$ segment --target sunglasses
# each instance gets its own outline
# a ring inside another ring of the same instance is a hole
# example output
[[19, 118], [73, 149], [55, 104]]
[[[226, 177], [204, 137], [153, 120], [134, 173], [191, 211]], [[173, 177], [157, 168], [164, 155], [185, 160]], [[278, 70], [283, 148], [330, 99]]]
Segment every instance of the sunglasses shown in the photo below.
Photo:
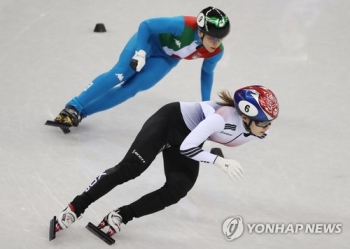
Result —
[[255, 121], [254, 119], [254, 124], [255, 122], [256, 126], [263, 128], [265, 128], [271, 125], [272, 123], [272, 121]]

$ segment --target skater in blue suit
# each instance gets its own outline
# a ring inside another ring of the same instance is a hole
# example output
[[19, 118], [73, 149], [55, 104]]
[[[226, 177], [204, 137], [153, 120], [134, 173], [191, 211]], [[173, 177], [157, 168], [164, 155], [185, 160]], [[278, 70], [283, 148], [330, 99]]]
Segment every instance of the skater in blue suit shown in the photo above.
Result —
[[134, 96], [140, 91], [147, 90], [156, 84], [178, 64], [181, 59], [193, 60], [199, 58], [204, 58], [201, 70], [201, 93], [203, 101], [209, 100], [213, 81], [213, 75], [216, 64], [222, 58], [224, 49], [222, 39], [228, 35], [230, 31], [230, 23], [228, 17], [219, 9], [213, 7], [209, 7], [202, 10], [197, 17], [189, 16], [166, 17], [154, 18], [143, 21], [139, 26], [137, 33], [133, 35], [123, 50], [116, 65], [109, 71], [100, 75], [92, 81], [88, 87], [80, 94], [67, 103], [65, 107], [56, 118], [55, 122], [77, 127], [82, 119], [97, 112], [103, 111], [113, 107], [121, 103]]

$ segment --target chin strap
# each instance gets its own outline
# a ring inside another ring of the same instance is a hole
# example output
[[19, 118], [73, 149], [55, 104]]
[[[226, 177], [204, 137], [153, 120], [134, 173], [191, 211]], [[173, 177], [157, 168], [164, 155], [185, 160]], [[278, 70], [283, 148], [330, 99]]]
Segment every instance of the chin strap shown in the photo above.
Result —
[[197, 49], [203, 46], [204, 35], [205, 37], [205, 35], [204, 32], [202, 37], [199, 37], [199, 40], [202, 44], [201, 44], [196, 47]]
[[202, 37], [199, 37], [200, 39], [201, 44], [196, 47], [196, 49], [198, 49], [203, 46], [203, 40], [205, 35], [204, 33]]
[[251, 133], [251, 131], [250, 127], [253, 121], [254, 120], [249, 119], [248, 125], [246, 122], [243, 122], [244, 125], [246, 130], [248, 131], [248, 133], [244, 133], [244, 136], [247, 137], [250, 135], [254, 135]]

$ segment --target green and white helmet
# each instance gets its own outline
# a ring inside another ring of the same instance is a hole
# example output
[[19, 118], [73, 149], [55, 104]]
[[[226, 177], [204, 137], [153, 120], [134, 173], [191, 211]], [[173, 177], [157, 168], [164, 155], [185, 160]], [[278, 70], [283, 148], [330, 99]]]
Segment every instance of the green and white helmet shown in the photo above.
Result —
[[230, 23], [228, 18], [225, 14], [225, 13], [218, 9], [210, 6], [204, 9], [198, 14], [197, 19], [197, 25], [199, 30], [205, 34], [209, 35], [209, 36], [221, 39], [225, 37], [229, 34], [230, 30]]

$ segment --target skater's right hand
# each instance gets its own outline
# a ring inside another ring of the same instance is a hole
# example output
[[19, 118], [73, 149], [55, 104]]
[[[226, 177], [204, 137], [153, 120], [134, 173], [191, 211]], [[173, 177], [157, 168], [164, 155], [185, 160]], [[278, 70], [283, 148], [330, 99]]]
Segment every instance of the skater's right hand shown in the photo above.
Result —
[[138, 50], [140, 51], [135, 51], [135, 55], [132, 58], [130, 62], [130, 66], [137, 72], [140, 72], [141, 70], [144, 66], [145, 65], [146, 53], [144, 50]]
[[215, 165], [219, 167], [228, 174], [232, 181], [233, 179], [234, 181], [234, 176], [239, 180], [241, 180], [243, 177], [244, 170], [243, 169], [240, 164], [240, 163], [235, 160], [231, 159], [226, 159], [219, 156], [218, 156], [214, 162]]

